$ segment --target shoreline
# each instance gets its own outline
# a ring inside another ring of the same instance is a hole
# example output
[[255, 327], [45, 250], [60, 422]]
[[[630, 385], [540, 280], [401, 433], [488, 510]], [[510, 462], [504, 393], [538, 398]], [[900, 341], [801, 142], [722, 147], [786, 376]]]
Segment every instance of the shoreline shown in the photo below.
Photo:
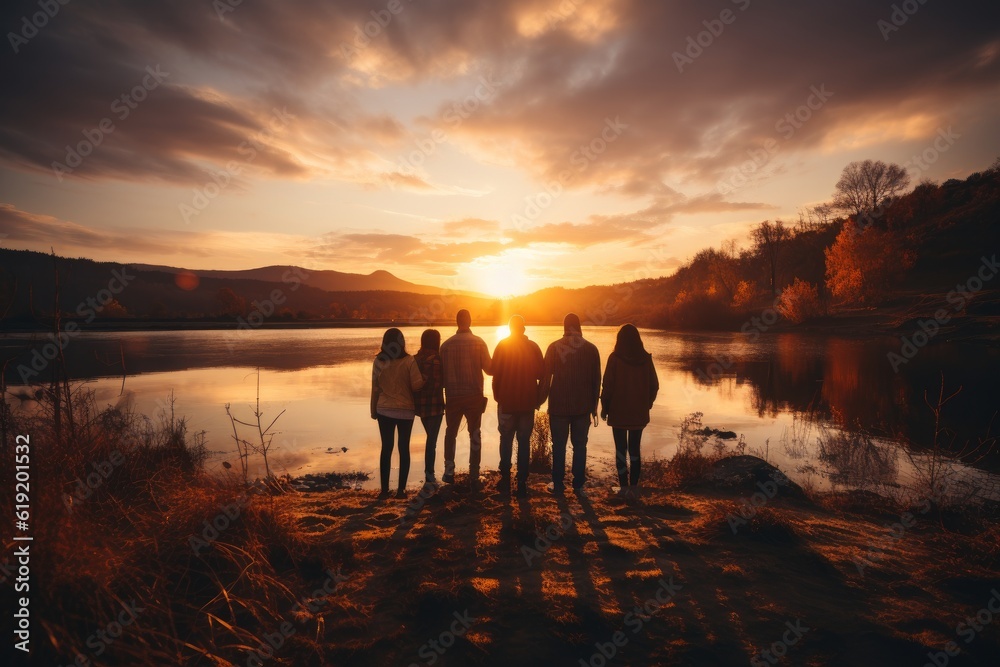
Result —
[[[779, 322], [762, 330], [753, 330], [754, 335], [783, 334], [853, 338], [901, 337], [921, 330], [919, 324], [923, 318], [915, 317], [902, 320], [888, 311], [861, 314], [825, 316], [799, 324]], [[67, 319], [63, 323], [76, 323], [76, 333], [142, 333], [196, 331], [237, 331], [248, 330], [234, 325], [233, 321], [195, 320], [131, 320], [109, 321], [83, 326], [74, 320]], [[346, 321], [266, 322], [249, 330], [294, 330], [408, 328], [453, 328], [454, 322], [450, 320], [411, 323], [389, 320], [350, 320]], [[1000, 339], [1000, 316], [967, 316], [953, 318], [952, 323], [940, 327], [936, 337], [945, 342], [992, 342]], [[640, 326], [640, 330], [677, 334], [732, 334], [747, 333], [737, 328], [704, 328], [686, 329]], [[19, 327], [17, 323], [6, 322], [0, 337], [34, 336], [52, 334], [52, 329], [35, 325]], [[529, 327], [562, 327], [562, 321], [532, 322]], [[473, 327], [499, 327], [505, 323], [498, 321], [473, 322]], [[625, 322], [610, 322], [602, 325], [584, 323], [585, 327], [609, 326], [615, 328]]]
[[[907, 336], [926, 328], [948, 304], [946, 293], [918, 294], [900, 294], [896, 299], [876, 307], [848, 309], [795, 324], [780, 319], [772, 325], [752, 325], [751, 333], [771, 334], [788, 333], [854, 338]], [[258, 325], [250, 325], [232, 318], [150, 319], [118, 318], [87, 322], [82, 318], [64, 318], [62, 327], [72, 323], [80, 333], [144, 332], [202, 330], [219, 331], [336, 329], [450, 327], [455, 325], [452, 319], [418, 320], [395, 320], [391, 319], [265, 320]], [[931, 339], [960, 342], [1000, 342], [1000, 290], [984, 290], [967, 304], [973, 311], [947, 312], [947, 319], [937, 325]], [[643, 321], [636, 324], [644, 330], [684, 334], [711, 333], [747, 333], [746, 329], [765, 313], [773, 309], [767, 304], [757, 304], [764, 307], [752, 309], [745, 314], [745, 322], [740, 326], [700, 328], [660, 328]], [[53, 333], [52, 328], [21, 320], [6, 320], [1, 336]], [[480, 319], [473, 322], [474, 327], [500, 327], [507, 321]], [[584, 327], [603, 326], [619, 326], [626, 321], [609, 317], [604, 324], [584, 323]], [[529, 323], [530, 327], [562, 326], [562, 319]]]

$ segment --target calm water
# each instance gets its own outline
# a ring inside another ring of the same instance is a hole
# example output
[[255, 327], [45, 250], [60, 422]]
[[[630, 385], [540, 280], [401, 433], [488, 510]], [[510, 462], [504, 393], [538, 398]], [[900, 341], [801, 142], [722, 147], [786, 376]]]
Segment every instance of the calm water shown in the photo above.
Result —
[[[826, 489], [837, 484], [864, 485], [856, 452], [831, 456], [830, 439], [862, 428], [879, 435], [880, 482], [906, 482], [913, 474], [911, 459], [885, 444], [890, 438], [917, 444], [917, 450], [930, 444], [934, 418], [924, 402], [924, 391], [936, 398], [943, 371], [947, 391], [963, 390], [945, 409], [946, 439], [960, 443], [986, 435], [998, 407], [996, 380], [1000, 366], [1000, 351], [989, 346], [944, 344], [927, 347], [896, 374], [885, 357], [900, 344], [894, 339], [849, 339], [791, 334], [764, 335], [752, 343], [745, 335], [645, 332], [643, 338], [657, 365], [661, 386], [643, 442], [643, 456], [670, 457], [677, 449], [679, 424], [688, 413], [702, 412], [704, 425], [741, 434], [748, 452], [764, 456], [798, 480]], [[231, 403], [238, 418], [251, 420], [259, 366], [261, 402], [266, 422], [285, 409], [277, 424], [272, 459], [279, 471], [292, 473], [363, 470], [378, 473], [378, 433], [369, 415], [370, 366], [383, 329], [268, 330], [240, 333], [212, 331], [96, 333], [78, 335], [66, 349], [71, 377], [88, 381], [102, 405], [122, 401], [122, 360], [125, 368], [124, 394], [140, 411], [154, 416], [173, 392], [177, 414], [187, 416], [190, 431], [206, 431], [213, 470], [227, 460], [237, 465], [225, 403]], [[613, 456], [611, 430], [604, 424], [591, 430], [590, 457], [597, 472], [604, 473]], [[498, 460], [495, 401], [483, 420], [484, 467], [496, 468]], [[20, 352], [20, 359], [30, 359], [30, 349], [45, 344], [44, 338], [0, 337], [0, 350], [5, 358]], [[615, 327], [589, 327], [584, 334], [599, 347], [603, 362], [613, 347]], [[422, 481], [423, 434], [418, 422], [414, 429], [410, 485]], [[991, 496], [997, 490], [996, 477], [970, 469], [961, 475]], [[529, 327], [527, 334], [543, 348], [562, 334], [562, 327]], [[459, 470], [468, 459], [468, 437], [462, 428], [457, 455]], [[492, 349], [502, 335], [496, 328], [476, 328]], [[16, 361], [6, 367], [12, 393], [20, 381]], [[420, 329], [405, 329], [409, 347], [416, 351]], [[981, 469], [998, 470], [995, 459], [980, 462]], [[19, 409], [31, 409], [30, 404], [11, 399]], [[438, 475], [442, 467], [439, 438]]]

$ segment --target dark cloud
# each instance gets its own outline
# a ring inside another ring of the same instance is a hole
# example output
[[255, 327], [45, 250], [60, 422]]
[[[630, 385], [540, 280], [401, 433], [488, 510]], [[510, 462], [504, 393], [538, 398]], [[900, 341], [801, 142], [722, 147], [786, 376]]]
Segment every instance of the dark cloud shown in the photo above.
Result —
[[[248, 159], [240, 149], [250, 137], [260, 137], [250, 170], [287, 178], [318, 177], [430, 193], [442, 190], [425, 179], [385, 168], [409, 132], [400, 119], [410, 114], [369, 113], [356, 97], [366, 87], [454, 80], [487, 70], [503, 82], [488, 102], [454, 128], [447, 115], [451, 100], [423, 122], [448, 130], [450, 140], [469, 143], [543, 179], [633, 198], [652, 197], [652, 207], [618, 220], [624, 232], [644, 233], [657, 209], [673, 206], [678, 188], [708, 192], [751, 153], [772, 139], [786, 152], [821, 150], [839, 144], [934, 135], [936, 123], [991, 118], [1000, 94], [1000, 4], [987, 0], [926, 3], [887, 39], [877, 22], [890, 18], [893, 3], [738, 0], [708, 4], [627, 0], [460, 0], [402, 3], [403, 10], [368, 39], [360, 32], [386, 4], [364, 0], [300, 0], [278, 3], [243, 2], [221, 15], [216, 8], [225, 3], [115, 0], [98, 4], [69, 2], [26, 44], [6, 49], [0, 80], [0, 161], [21, 170], [47, 171], [106, 116], [116, 125], [72, 176], [204, 184], [207, 170]], [[172, 74], [123, 120], [111, 113], [112, 102], [141, 82], [149, 65]], [[678, 70], [677, 57], [726, 8], [735, 19]], [[21, 18], [37, 11], [37, 2], [12, 2], [0, 10], [5, 33], [20, 32]], [[687, 201], [688, 211], [753, 210], [748, 206], [695, 197]], [[806, 122], [781, 121], [818, 97], [816, 91], [833, 94]], [[296, 120], [263, 137], [276, 109], [286, 109]], [[560, 228], [548, 227], [535, 233], [555, 235]], [[578, 230], [597, 239], [600, 230]]]
[[[934, 136], [936, 122], [946, 125], [970, 114], [989, 119], [1000, 93], [1000, 5], [985, 0], [926, 4], [886, 41], [876, 22], [891, 15], [891, 5], [861, 1], [778, 3], [742, 0], [710, 6], [688, 2], [614, 2], [619, 17], [615, 27], [594, 43], [582, 43], [559, 29], [520, 45], [518, 54], [526, 64], [521, 75], [503, 87], [491, 105], [468, 119], [458, 130], [487, 146], [498, 133], [509, 138], [525, 164], [542, 178], [618, 190], [626, 195], [663, 194], [664, 181], [710, 188], [771, 138], [786, 152], [819, 149], [876, 121], [883, 125], [880, 138]], [[711, 43], [679, 71], [673, 54], [688, 49], [688, 39], [706, 30], [703, 21], [717, 21], [721, 9], [730, 9], [735, 17]], [[629, 126], [614, 141], [600, 142], [607, 121], [617, 119]], [[585, 156], [588, 145], [600, 151], [592, 160]]]
[[[66, 164], [70, 149], [89, 152], [69, 177], [145, 180], [203, 184], [209, 171], [222, 169], [234, 161], [241, 169], [281, 177], [328, 176], [368, 184], [386, 183], [378, 169], [377, 147], [396, 142], [406, 133], [398, 120], [385, 114], [368, 114], [360, 109], [335, 78], [344, 70], [343, 58], [330, 41], [345, 35], [368, 11], [368, 4], [305, 2], [284, 6], [242, 3], [220, 17], [212, 7], [226, 3], [148, 3], [137, 0], [120, 0], [95, 6], [75, 2], [66, 5], [27, 43], [6, 51], [0, 81], [6, 103], [0, 109], [0, 159], [19, 169], [53, 173], [53, 162]], [[39, 11], [36, 3], [5, 4], [1, 24], [19, 34], [21, 17]], [[139, 91], [142, 102], [121, 99], [148, 78], [147, 66], [167, 74], [151, 90]], [[98, 132], [102, 120], [111, 131]]]

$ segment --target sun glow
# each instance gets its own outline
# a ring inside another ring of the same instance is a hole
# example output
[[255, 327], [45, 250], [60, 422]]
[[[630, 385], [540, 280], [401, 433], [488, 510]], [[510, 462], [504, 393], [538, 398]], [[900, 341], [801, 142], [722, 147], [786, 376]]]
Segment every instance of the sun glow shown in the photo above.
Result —
[[529, 258], [507, 254], [481, 258], [468, 265], [467, 275], [470, 289], [499, 298], [506, 298], [522, 295], [537, 289], [535, 282], [528, 274], [526, 268], [530, 263]]

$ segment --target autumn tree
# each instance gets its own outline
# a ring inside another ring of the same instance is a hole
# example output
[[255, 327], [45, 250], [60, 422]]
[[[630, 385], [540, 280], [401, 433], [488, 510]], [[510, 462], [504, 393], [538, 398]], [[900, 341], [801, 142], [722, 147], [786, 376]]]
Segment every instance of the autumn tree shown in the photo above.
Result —
[[111, 318], [120, 318], [128, 316], [128, 310], [116, 299], [113, 298], [106, 303], [100, 311], [102, 317]]
[[335, 301], [334, 301], [329, 304], [329, 309], [330, 317], [334, 319], [349, 317], [350, 313], [349, 307], [345, 304]]
[[769, 286], [773, 297], [777, 295], [777, 273], [782, 247], [789, 239], [791, 235], [790, 231], [782, 221], [778, 220], [773, 223], [769, 221], [764, 221], [750, 231], [756, 254], [763, 258], [769, 270]]
[[732, 301], [740, 281], [739, 269], [740, 269], [735, 240], [728, 240], [722, 244], [718, 250], [709, 249], [707, 256], [708, 266], [713, 279], [724, 291], [728, 302]]
[[864, 227], [852, 220], [848, 220], [832, 245], [825, 251], [827, 286], [834, 297], [846, 303], [871, 305], [881, 300], [913, 264], [915, 259], [913, 253], [901, 247], [900, 242], [892, 232], [870, 226]]
[[797, 227], [797, 232], [813, 231], [829, 224], [833, 221], [835, 206], [829, 202], [804, 208], [799, 210], [799, 221]]
[[840, 178], [835, 187], [834, 206], [858, 218], [866, 214], [871, 214], [900, 193], [908, 186], [910, 180], [904, 168], [896, 164], [888, 164], [882, 161], [869, 160], [851, 162], [845, 167]]

